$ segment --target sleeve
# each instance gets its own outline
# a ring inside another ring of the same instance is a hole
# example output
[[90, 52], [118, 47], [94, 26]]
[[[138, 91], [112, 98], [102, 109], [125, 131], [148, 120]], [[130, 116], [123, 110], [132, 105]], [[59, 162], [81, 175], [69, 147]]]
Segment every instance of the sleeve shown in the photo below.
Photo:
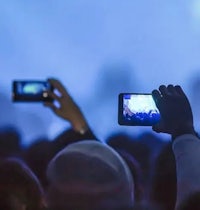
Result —
[[57, 150], [58, 151], [64, 148], [68, 145], [72, 143], [73, 143], [84, 140], [89, 140], [100, 141], [95, 135], [89, 127], [84, 133], [82, 133], [78, 132], [71, 128], [67, 130], [66, 130], [59, 135], [54, 139], [54, 144]]
[[200, 139], [194, 135], [190, 134], [186, 134], [176, 138], [173, 143], [173, 150], [175, 157], [176, 162], [177, 184], [177, 191], [176, 210], [182, 202], [190, 195], [195, 192], [200, 191]]

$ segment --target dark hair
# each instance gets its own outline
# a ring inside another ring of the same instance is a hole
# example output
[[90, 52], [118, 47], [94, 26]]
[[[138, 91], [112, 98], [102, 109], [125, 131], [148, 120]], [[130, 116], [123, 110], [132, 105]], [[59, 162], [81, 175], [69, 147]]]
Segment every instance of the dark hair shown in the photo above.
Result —
[[163, 148], [158, 156], [155, 161], [155, 168], [152, 180], [152, 187], [151, 196], [152, 202], [156, 203], [164, 210], [172, 210], [175, 208], [176, 198], [176, 194], [177, 190], [176, 185], [177, 182], [176, 177], [176, 167], [174, 154], [172, 149], [172, 145], [173, 144], [169, 143], [167, 145], [163, 147]]
[[200, 208], [200, 192], [196, 192], [194, 193], [193, 193], [187, 198], [182, 202], [178, 208], [178, 210], [199, 210]]

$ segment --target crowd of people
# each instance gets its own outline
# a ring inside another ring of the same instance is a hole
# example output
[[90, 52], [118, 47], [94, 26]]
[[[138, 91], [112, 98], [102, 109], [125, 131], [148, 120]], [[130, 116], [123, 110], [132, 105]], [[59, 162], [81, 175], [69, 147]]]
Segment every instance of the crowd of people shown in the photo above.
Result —
[[169, 134], [170, 142], [164, 141], [152, 132], [143, 134], [135, 138], [125, 133], [115, 133], [105, 139], [98, 139], [90, 127], [84, 114], [63, 85], [57, 79], [49, 79], [48, 81], [56, 91], [48, 91], [49, 96], [54, 100], [50, 102], [44, 102], [45, 106], [50, 108], [56, 115], [71, 123], [71, 128], [63, 132], [52, 141], [41, 139], [33, 143], [27, 149], [21, 146], [20, 134], [14, 128], [0, 129], [0, 210], [195, 210], [200, 209], [200, 139], [194, 127], [192, 110], [187, 97], [180, 86], [163, 85], [151, 92], [161, 116], [160, 121], [151, 127], [154, 132]]

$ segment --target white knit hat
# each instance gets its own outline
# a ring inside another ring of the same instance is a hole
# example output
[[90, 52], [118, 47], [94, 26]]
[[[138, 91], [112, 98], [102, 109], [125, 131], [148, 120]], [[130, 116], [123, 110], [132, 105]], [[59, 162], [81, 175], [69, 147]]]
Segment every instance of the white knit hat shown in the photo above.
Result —
[[107, 145], [97, 141], [93, 140], [85, 140], [80, 142], [74, 143], [67, 146], [56, 155], [50, 162], [47, 169], [47, 176], [49, 180], [51, 185], [56, 186], [65, 193], [76, 194], [76, 193], [90, 196], [96, 194], [100, 194], [104, 195], [108, 194], [113, 195], [105, 197], [106, 203], [114, 203], [119, 206], [129, 206], [133, 205], [134, 199], [134, 184], [132, 176], [130, 171], [128, 167], [124, 161], [117, 152]]

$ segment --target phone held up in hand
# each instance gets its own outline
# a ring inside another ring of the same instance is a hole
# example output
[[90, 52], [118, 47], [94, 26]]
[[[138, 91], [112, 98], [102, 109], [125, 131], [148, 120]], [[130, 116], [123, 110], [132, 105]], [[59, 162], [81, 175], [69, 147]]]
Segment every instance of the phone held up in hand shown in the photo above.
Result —
[[32, 80], [14, 80], [12, 84], [12, 98], [14, 102], [37, 102], [52, 101], [52, 100], [48, 94], [49, 91], [53, 91], [53, 87], [46, 81]]
[[160, 114], [159, 111], [151, 94], [147, 94], [147, 93], [143, 94], [137, 93], [121, 93], [120, 95], [119, 93], [118, 113], [118, 122], [120, 125], [137, 126], [151, 126], [159, 122], [160, 118]]

